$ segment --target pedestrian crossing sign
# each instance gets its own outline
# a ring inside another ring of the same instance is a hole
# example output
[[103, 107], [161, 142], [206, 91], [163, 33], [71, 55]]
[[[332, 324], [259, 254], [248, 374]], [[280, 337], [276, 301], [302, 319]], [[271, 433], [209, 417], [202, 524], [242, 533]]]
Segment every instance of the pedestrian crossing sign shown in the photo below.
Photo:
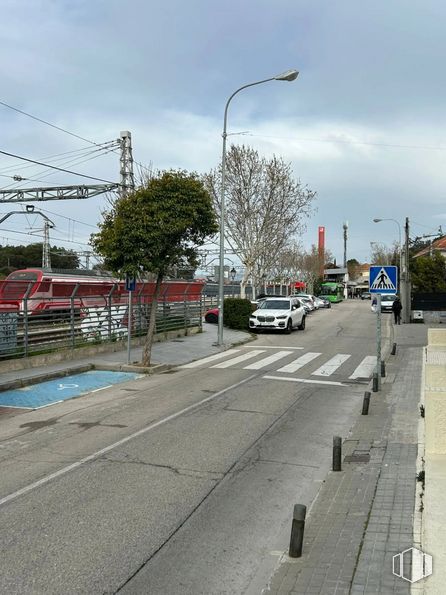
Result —
[[370, 266], [369, 282], [370, 284], [370, 293], [391, 294], [397, 293], [398, 286], [397, 281], [397, 266]]

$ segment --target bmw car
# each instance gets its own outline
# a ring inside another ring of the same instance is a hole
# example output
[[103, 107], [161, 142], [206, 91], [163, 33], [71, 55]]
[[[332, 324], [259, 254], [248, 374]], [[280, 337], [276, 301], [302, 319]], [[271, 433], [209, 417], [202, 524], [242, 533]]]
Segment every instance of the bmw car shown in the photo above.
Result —
[[252, 313], [249, 320], [249, 327], [251, 331], [268, 330], [281, 330], [289, 334], [295, 327], [301, 330], [305, 330], [306, 313], [304, 308], [298, 298], [292, 297], [284, 298], [277, 297], [265, 299], [260, 305], [259, 308]]

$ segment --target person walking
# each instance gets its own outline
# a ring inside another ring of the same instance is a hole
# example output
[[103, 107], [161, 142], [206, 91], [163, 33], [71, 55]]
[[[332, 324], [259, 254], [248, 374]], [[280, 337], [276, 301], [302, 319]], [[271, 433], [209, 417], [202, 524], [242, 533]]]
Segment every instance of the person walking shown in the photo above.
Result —
[[394, 316], [394, 322], [395, 326], [396, 324], [400, 325], [401, 323], [401, 315], [402, 305], [400, 300], [398, 296], [397, 295], [392, 305], [392, 309]]

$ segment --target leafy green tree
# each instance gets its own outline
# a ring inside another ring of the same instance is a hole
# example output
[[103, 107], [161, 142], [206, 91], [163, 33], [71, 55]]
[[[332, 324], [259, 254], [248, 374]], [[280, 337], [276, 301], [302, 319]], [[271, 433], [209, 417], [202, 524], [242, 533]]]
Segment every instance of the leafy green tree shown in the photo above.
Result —
[[347, 267], [350, 281], [355, 281], [357, 278], [360, 264], [358, 260], [354, 258], [352, 259], [347, 260]]
[[145, 182], [144, 186], [127, 196], [116, 201], [110, 211], [106, 212], [99, 233], [91, 235], [91, 243], [97, 253], [104, 257], [104, 267], [123, 277], [128, 274], [137, 277], [146, 273], [156, 274], [155, 288], [149, 321], [147, 335], [143, 351], [143, 365], [150, 365], [151, 352], [155, 327], [156, 313], [161, 284], [166, 274], [176, 266], [197, 266], [198, 262], [197, 248], [203, 244], [206, 238], [218, 230], [211, 197], [196, 174], [182, 171], [167, 171], [155, 175]]
[[[35, 267], [40, 268], [42, 265], [42, 243], [35, 243], [24, 246], [22, 245], [16, 246], [0, 246], [0, 270], [8, 273], [18, 269]], [[50, 250], [51, 256], [52, 267], [59, 269], [75, 269], [79, 268], [79, 259], [75, 252], [61, 247], [51, 246]]]
[[416, 258], [411, 261], [410, 266], [413, 288], [420, 292], [433, 293], [446, 292], [446, 261], [439, 251], [435, 251], [432, 257], [428, 256]]

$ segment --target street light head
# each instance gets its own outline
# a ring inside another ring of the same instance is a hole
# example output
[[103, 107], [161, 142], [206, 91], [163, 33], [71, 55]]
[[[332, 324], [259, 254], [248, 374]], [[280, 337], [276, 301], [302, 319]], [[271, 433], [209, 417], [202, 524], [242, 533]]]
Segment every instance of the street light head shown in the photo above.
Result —
[[273, 76], [274, 80], [285, 81], [291, 81], [295, 80], [298, 76], [299, 72], [296, 69], [286, 70], [285, 72], [274, 77]]
[[373, 222], [377, 223], [382, 221], [383, 220], [379, 218], [375, 218], [374, 217]]

